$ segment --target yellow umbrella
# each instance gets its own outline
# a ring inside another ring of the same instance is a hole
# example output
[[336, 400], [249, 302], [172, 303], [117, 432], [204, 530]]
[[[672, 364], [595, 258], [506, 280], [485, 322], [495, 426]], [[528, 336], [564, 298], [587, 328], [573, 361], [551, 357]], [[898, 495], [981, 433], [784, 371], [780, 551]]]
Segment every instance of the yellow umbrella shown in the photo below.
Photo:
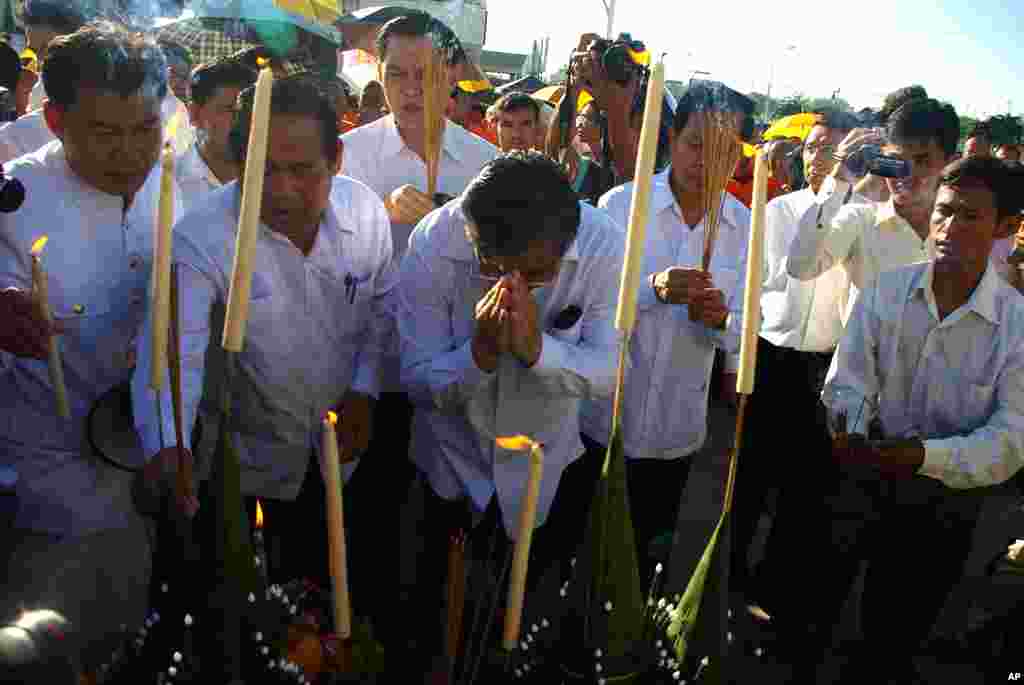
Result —
[[305, 18], [316, 23], [330, 26], [336, 23], [343, 13], [339, 9], [337, 0], [274, 0], [274, 4], [279, 8], [285, 11]]
[[545, 101], [556, 106], [563, 96], [565, 89], [563, 85], [551, 85], [540, 89], [531, 94], [533, 98]]
[[811, 113], [800, 113], [777, 119], [762, 136], [765, 141], [778, 138], [794, 138], [805, 139], [818, 119], [818, 115]]

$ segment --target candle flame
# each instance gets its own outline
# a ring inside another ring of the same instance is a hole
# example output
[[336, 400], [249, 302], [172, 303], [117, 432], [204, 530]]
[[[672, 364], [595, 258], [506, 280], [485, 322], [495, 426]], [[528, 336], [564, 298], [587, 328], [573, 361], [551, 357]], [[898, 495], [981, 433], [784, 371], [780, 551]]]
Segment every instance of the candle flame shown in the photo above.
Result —
[[255, 527], [258, 529], [262, 529], [264, 525], [264, 517], [262, 508], [261, 503], [259, 499], [257, 499], [256, 506], [256, 510]]
[[171, 117], [165, 129], [165, 145], [170, 145], [171, 141], [175, 140], [178, 127], [181, 116], [181, 108], [179, 107]]
[[531, 448], [537, 443], [525, 435], [517, 435], [517, 436], [499, 437], [496, 440], [497, 446], [508, 450], [523, 450]]
[[44, 248], [48, 241], [48, 235], [44, 235], [39, 238], [32, 244], [31, 251], [31, 256], [39, 256]]
[[257, 57], [256, 62], [257, 65], [260, 69], [268, 67], [270, 64], [270, 59], [263, 57]]
[[327, 416], [325, 420], [332, 428], [336, 426], [338, 421], [338, 417], [336, 413], [332, 411], [328, 411]]

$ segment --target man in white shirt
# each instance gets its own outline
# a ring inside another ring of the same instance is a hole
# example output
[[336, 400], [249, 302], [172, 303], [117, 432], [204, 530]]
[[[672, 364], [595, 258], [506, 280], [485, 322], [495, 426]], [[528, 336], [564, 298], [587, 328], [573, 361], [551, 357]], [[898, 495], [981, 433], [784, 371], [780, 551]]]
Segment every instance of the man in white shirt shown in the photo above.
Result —
[[[671, 136], [672, 166], [653, 178], [643, 269], [648, 280], [639, 293], [637, 318], [631, 341], [621, 424], [632, 515], [642, 579], [650, 577], [655, 563], [648, 550], [659, 532], [674, 530], [692, 455], [704, 444], [707, 433], [707, 409], [716, 347], [728, 352], [724, 384], [735, 390], [750, 211], [732, 196], [727, 194], [709, 273], [700, 270], [704, 246], [704, 185], [702, 136], [708, 111], [729, 104], [749, 117], [754, 105], [737, 93], [702, 82], [683, 95], [675, 114]], [[612, 402], [600, 398], [583, 404], [581, 423], [589, 448], [601, 460], [611, 432]], [[599, 203], [622, 228], [629, 223], [633, 189], [632, 181], [605, 194]], [[732, 98], [715, 97], [720, 93], [729, 93]]]
[[[166, 87], [164, 59], [154, 44], [114, 26], [89, 27], [54, 40], [43, 69], [50, 96], [43, 111], [58, 140], [7, 165], [5, 170], [25, 185], [26, 201], [17, 213], [0, 215], [0, 368], [0, 463], [19, 472], [19, 514], [4, 543], [11, 558], [5, 565], [1, 612], [9, 616], [20, 604], [51, 607], [64, 613], [79, 628], [86, 665], [95, 666], [107, 658], [123, 624], [136, 625], [144, 618], [150, 565], [150, 547], [143, 522], [131, 503], [131, 474], [107, 466], [87, 445], [87, 417], [98, 398], [132, 376], [135, 343], [145, 311], [160, 179], [158, 156], [162, 140], [159, 106]], [[30, 246], [44, 233], [50, 237], [41, 258], [49, 283], [49, 304], [58, 325], [70, 419], [58, 417], [46, 361], [47, 330], [31, 300]]]
[[[822, 463], [829, 447], [825, 415], [818, 398], [833, 351], [841, 334], [849, 280], [843, 268], [836, 267], [807, 282], [792, 278], [787, 273], [787, 256], [803, 215], [816, 206], [815, 199], [834, 163], [833, 149], [855, 125], [851, 116], [821, 115], [804, 141], [801, 155], [808, 187], [773, 199], [767, 206], [761, 308], [762, 319], [758, 344], [755, 388], [747, 403], [743, 452], [747, 456], [739, 460], [734, 503], [730, 576], [732, 590], [745, 593], [748, 602], [772, 612], [775, 594], [792, 601], [786, 574], [776, 572], [775, 560], [781, 562], [780, 571], [788, 564], [788, 537], [807, 524], [787, 525], [790, 499], [778, 498], [772, 530], [763, 559], [755, 571], [748, 569], [750, 551], [769, 492], [794, 480], [787, 469], [791, 461], [778, 459], [777, 435], [781, 416], [798, 417], [805, 429], [792, 437], [791, 450], [802, 454], [819, 455]], [[793, 506], [793, 514], [804, 520], [802, 512], [808, 505]], [[839, 203], [826, 209], [833, 213], [841, 209]]]
[[229, 148], [229, 138], [236, 109], [236, 101], [241, 91], [255, 83], [256, 72], [236, 59], [225, 58], [197, 67], [191, 77], [191, 103], [188, 109], [191, 124], [196, 133], [196, 139], [185, 154], [175, 160], [175, 175], [186, 212], [217, 188], [238, 178], [239, 167]]
[[[382, 202], [363, 184], [336, 175], [339, 161], [333, 105], [313, 80], [291, 77], [274, 82], [268, 132], [267, 163], [245, 347], [237, 356], [231, 420], [241, 463], [241, 487], [251, 513], [257, 496], [263, 499], [271, 579], [278, 583], [307, 576], [323, 582], [329, 581], [325, 535], [295, 535], [297, 528], [326, 529], [323, 479], [318, 458], [322, 421], [328, 409], [338, 412], [341, 454], [358, 459], [368, 446], [372, 407], [379, 388], [380, 351], [391, 324], [383, 303], [394, 283], [390, 237]], [[224, 358], [219, 338], [230, 283], [241, 192], [241, 179], [215, 191], [177, 226], [174, 252], [180, 273], [183, 418], [190, 435], [199, 416], [202, 435], [197, 448], [197, 476], [206, 479], [218, 435]], [[143, 347], [133, 389], [136, 423], [148, 458], [176, 462], [177, 452], [169, 394], [165, 392], [162, 428], [148, 386], [149, 350]], [[243, 170], [254, 92], [243, 92], [231, 139], [233, 152]], [[198, 531], [211, 530], [215, 522], [198, 520]], [[200, 501], [214, 494], [201, 492]], [[200, 507], [200, 516], [213, 506]]]
[[848, 670], [850, 682], [909, 682], [915, 650], [928, 633], [948, 594], [961, 575], [977, 520], [980, 499], [962, 491], [1004, 483], [1022, 468], [1024, 458], [1024, 299], [998, 275], [988, 256], [995, 240], [1005, 238], [1016, 228], [1021, 199], [1014, 173], [999, 160], [972, 157], [958, 160], [944, 171], [930, 223], [936, 259], [882, 274], [857, 300], [822, 395], [840, 432], [834, 453], [860, 490], [863, 508], [836, 512], [827, 584], [816, 592], [823, 626], [837, 618], [862, 557], [870, 563], [863, 595], [864, 651]]
[[[425, 13], [411, 10], [406, 16], [396, 18], [382, 27], [376, 41], [381, 82], [391, 114], [342, 135], [342, 173], [366, 184], [383, 199], [391, 221], [392, 241], [396, 265], [404, 253], [414, 226], [435, 208], [435, 198], [427, 198], [427, 170], [425, 165], [423, 72], [425, 55], [431, 47], [453, 62], [462, 59], [454, 32]], [[400, 514], [415, 472], [408, 460], [412, 407], [400, 384], [397, 339], [382, 360], [382, 393], [375, 415], [376, 423], [388, 425], [388, 430], [378, 432], [370, 450], [376, 457], [368, 461], [362, 477], [374, 479], [381, 494], [374, 510], [363, 514], [382, 523], [384, 530], [397, 530], [405, 518]], [[459, 195], [485, 164], [499, 154], [495, 147], [449, 121], [444, 121], [437, 180], [437, 192], [450, 196]], [[382, 565], [387, 569], [399, 569], [397, 557], [385, 557]], [[442, 84], [444, 102], [454, 83]]]
[[496, 437], [523, 434], [544, 444], [544, 464], [531, 557], [531, 583], [553, 562], [572, 556], [581, 538], [597, 472], [576, 462], [584, 452], [577, 422], [582, 401], [610, 396], [614, 383], [617, 336], [613, 323], [624, 244], [623, 234], [603, 211], [581, 204], [556, 163], [540, 154], [518, 152], [490, 162], [460, 198], [431, 214], [414, 232], [402, 264], [397, 303], [403, 381], [415, 405], [411, 455], [426, 489], [424, 511], [406, 514], [414, 519], [423, 548], [418, 557], [401, 563], [416, 569], [414, 608], [404, 614], [424, 618], [424, 629], [411, 632], [435, 638], [440, 585], [445, 577], [448, 536], [467, 513], [490, 520], [476, 527], [486, 535], [516, 538], [519, 510], [529, 468], [527, 455], [496, 447]]

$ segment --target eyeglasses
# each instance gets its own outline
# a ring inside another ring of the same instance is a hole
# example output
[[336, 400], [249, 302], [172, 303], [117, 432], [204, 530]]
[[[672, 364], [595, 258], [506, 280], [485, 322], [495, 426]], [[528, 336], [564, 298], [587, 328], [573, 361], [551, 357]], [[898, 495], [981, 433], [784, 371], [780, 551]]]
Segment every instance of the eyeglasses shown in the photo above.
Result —
[[[486, 258], [480, 256], [479, 252], [476, 252], [478, 270], [473, 277], [490, 287], [492, 287], [511, 273], [501, 269], [498, 265], [488, 262]], [[527, 289], [532, 290], [552, 285], [557, 278], [562, 263], [559, 259], [551, 273], [542, 278], [526, 278]]]

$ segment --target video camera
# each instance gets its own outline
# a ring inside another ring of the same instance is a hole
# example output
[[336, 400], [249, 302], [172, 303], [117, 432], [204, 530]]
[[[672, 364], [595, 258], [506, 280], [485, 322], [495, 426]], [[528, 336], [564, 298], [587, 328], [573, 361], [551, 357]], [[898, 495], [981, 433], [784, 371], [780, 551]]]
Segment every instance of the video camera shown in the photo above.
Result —
[[[886, 178], [904, 178], [911, 175], [911, 163], [906, 160], [886, 155], [882, 151], [882, 145], [874, 144], [865, 144], [846, 159], [845, 163], [848, 170], [858, 178], [869, 174]], [[888, 139], [884, 128], [877, 128], [876, 130], [882, 138], [883, 146]]]

